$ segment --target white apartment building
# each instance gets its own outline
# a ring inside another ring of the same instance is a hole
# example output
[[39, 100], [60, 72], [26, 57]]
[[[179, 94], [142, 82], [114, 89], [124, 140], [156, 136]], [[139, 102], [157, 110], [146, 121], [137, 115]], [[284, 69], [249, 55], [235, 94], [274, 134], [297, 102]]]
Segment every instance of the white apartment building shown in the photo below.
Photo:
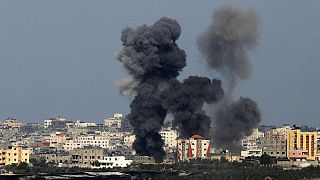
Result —
[[114, 114], [113, 118], [109, 118], [104, 120], [104, 124], [106, 127], [113, 128], [121, 128], [122, 119], [122, 115], [123, 114], [118, 113]]
[[96, 126], [96, 123], [90, 122], [82, 122], [79, 120], [77, 120], [75, 124], [74, 122], [74, 126], [80, 128], [84, 128], [92, 126]]
[[44, 129], [48, 129], [48, 127], [52, 125], [52, 121], [54, 120], [47, 119], [49, 120], [44, 120]]
[[210, 140], [207, 140], [202, 137], [203, 136], [197, 135], [193, 135], [191, 138], [187, 139], [180, 139], [178, 140], [177, 151], [177, 160], [180, 161], [187, 161], [191, 159], [210, 159], [211, 155]]
[[126, 156], [105, 156], [103, 160], [98, 160], [100, 164], [100, 166], [95, 166], [92, 168], [114, 168], [119, 167], [123, 168], [128, 166], [134, 161], [130, 160], [126, 160], [125, 157]]
[[160, 131], [161, 138], [162, 138], [164, 142], [164, 146], [168, 148], [174, 148], [174, 150], [177, 146], [177, 141], [179, 134], [178, 136], [178, 131], [172, 128], [167, 128]]
[[260, 157], [262, 154], [262, 149], [250, 149], [252, 150], [247, 150], [241, 151], [240, 156], [242, 157], [240, 158], [255, 157]]
[[64, 146], [62, 147], [66, 150], [72, 150], [78, 148], [82, 148], [86, 146], [94, 146], [104, 148], [109, 148], [109, 144], [110, 138], [104, 136], [98, 135], [82, 135], [77, 137], [72, 140], [67, 140]]

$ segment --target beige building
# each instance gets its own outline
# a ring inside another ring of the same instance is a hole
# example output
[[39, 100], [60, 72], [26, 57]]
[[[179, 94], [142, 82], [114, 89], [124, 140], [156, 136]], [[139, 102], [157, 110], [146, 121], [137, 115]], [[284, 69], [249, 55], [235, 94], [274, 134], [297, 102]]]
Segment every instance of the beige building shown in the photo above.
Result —
[[20, 147], [15, 147], [9, 146], [8, 149], [1, 149], [0, 151], [1, 157], [0, 161], [0, 165], [5, 165], [16, 164], [20, 164], [18, 163], [24, 162], [29, 163], [29, 157], [30, 153], [28, 149]]
[[91, 126], [95, 126], [98, 124], [91, 122], [82, 122], [79, 120], [77, 120], [75, 124], [74, 122], [74, 127], [83, 128], [89, 127]]
[[95, 162], [99, 161], [104, 160], [104, 150], [101, 148], [86, 148], [82, 149], [75, 149], [70, 152], [71, 158], [71, 166], [75, 166], [85, 168], [89, 168], [93, 167]]
[[124, 145], [128, 147], [132, 148], [132, 145], [135, 140], [135, 135], [132, 133], [125, 133], [124, 136]]
[[207, 140], [202, 137], [203, 136], [197, 135], [193, 135], [191, 138], [187, 139], [180, 139], [178, 140], [177, 151], [177, 160], [180, 161], [187, 161], [191, 159], [210, 159], [211, 154], [210, 145], [210, 140]]
[[166, 148], [176, 149], [177, 145], [178, 133], [178, 131], [172, 128], [166, 128], [168, 129], [164, 129], [160, 131], [160, 133], [161, 137], [164, 142], [165, 149]]
[[17, 122], [17, 120], [12, 118], [8, 118], [3, 122], [5, 123], [3, 123], [5, 127], [17, 128], [21, 128], [22, 124], [22, 123]]
[[104, 124], [106, 127], [113, 128], [121, 128], [122, 119], [122, 115], [123, 114], [118, 113], [114, 114], [113, 118], [109, 118], [104, 120]]

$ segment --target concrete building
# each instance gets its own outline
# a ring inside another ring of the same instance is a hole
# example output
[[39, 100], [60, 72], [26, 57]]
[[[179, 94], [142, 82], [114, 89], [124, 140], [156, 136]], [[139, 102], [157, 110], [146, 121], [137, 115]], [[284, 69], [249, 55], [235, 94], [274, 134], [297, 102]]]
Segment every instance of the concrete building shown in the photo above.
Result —
[[3, 122], [5, 123], [3, 123], [5, 127], [14, 128], [21, 128], [22, 124], [22, 123], [17, 122], [17, 120], [13, 118], [9, 118], [9, 117]]
[[207, 140], [202, 137], [203, 136], [197, 135], [193, 135], [191, 138], [187, 139], [180, 139], [178, 140], [177, 151], [177, 160], [180, 161], [187, 161], [191, 159], [210, 159], [211, 152], [210, 149], [210, 140]]
[[109, 144], [110, 138], [105, 136], [97, 135], [93, 135], [89, 134], [91, 135], [83, 135], [73, 138], [75, 139], [69, 139], [65, 141], [67, 142], [63, 145], [63, 149], [68, 151], [71, 150], [79, 148], [82, 148], [86, 146], [100, 147], [103, 148], [109, 148]]
[[104, 123], [106, 127], [111, 128], [119, 128], [119, 129], [121, 128], [122, 120], [122, 114], [118, 113], [114, 114], [113, 118], [109, 118], [104, 120]]
[[160, 133], [161, 137], [164, 142], [164, 147], [167, 148], [176, 149], [177, 145], [177, 141], [179, 134], [178, 136], [178, 131], [172, 128], [167, 128], [160, 131]]
[[244, 150], [256, 150], [261, 148], [261, 144], [264, 138], [264, 133], [263, 133], [257, 130], [259, 129], [257, 128], [255, 129], [254, 129], [251, 135], [244, 138], [241, 142], [241, 144]]
[[252, 149], [248, 150], [245, 150], [241, 151], [240, 155], [242, 159], [244, 159], [250, 157], [260, 157], [262, 154], [262, 149]]
[[135, 135], [132, 133], [125, 133], [124, 136], [124, 140], [123, 141], [125, 146], [130, 147], [128, 148], [132, 148], [132, 145], [135, 140]]
[[284, 158], [288, 157], [287, 156], [287, 142], [288, 132], [291, 128], [290, 126], [286, 125], [282, 126], [284, 127], [277, 128], [273, 128], [269, 130], [265, 131], [263, 145], [262, 143], [262, 148], [263, 154], [267, 154], [273, 157]]
[[301, 132], [300, 128], [296, 128], [288, 131], [288, 137], [287, 142], [288, 146], [287, 153], [288, 154], [288, 158], [293, 159], [299, 159], [316, 160], [317, 152], [317, 132]]
[[116, 168], [120, 167], [121, 168], [128, 167], [133, 161], [134, 160], [129, 160], [125, 159], [125, 156], [106, 156], [102, 159], [104, 160], [99, 160], [99, 166], [95, 166], [92, 168]]
[[0, 151], [1, 157], [0, 161], [0, 165], [7, 165], [14, 164], [18, 164], [22, 162], [30, 163], [29, 162], [29, 157], [30, 153], [28, 149], [21, 147], [15, 147], [11, 146], [6, 149], [1, 149]]
[[74, 122], [74, 127], [83, 128], [92, 127], [93, 126], [97, 126], [97, 124], [92, 122], [90, 123], [86, 122], [82, 122], [79, 120], [77, 120], [75, 124]]
[[100, 148], [84, 148], [80, 149], [75, 149], [71, 151], [70, 150], [71, 160], [70, 165], [73, 166], [75, 166], [83, 168], [90, 168], [94, 166], [95, 162], [102, 160], [104, 160], [104, 149]]

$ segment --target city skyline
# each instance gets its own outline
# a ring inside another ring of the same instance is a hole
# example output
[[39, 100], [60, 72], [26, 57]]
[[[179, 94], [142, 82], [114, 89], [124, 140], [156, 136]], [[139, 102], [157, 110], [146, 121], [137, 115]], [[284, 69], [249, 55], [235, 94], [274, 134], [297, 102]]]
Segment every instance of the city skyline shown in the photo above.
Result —
[[100, 1], [90, 2], [81, 1], [55, 2], [45, 2], [37, 1], [29, 2], [10, 1], [1, 3], [0, 10], [3, 14], [0, 19], [4, 26], [0, 30], [1, 41], [0, 46], [0, 61], [2, 65], [0, 69], [0, 79], [2, 86], [0, 93], [0, 118], [12, 117], [24, 122], [42, 122], [44, 119], [63, 115], [67, 118], [88, 121], [98, 121], [108, 117], [117, 112], [128, 114], [130, 99], [120, 96], [114, 82], [127, 74], [113, 55], [118, 52], [121, 46], [120, 38], [122, 29], [128, 26], [136, 27], [141, 24], [145, 23], [149, 25], [162, 16], [167, 16], [176, 19], [183, 28], [179, 44], [187, 53], [187, 67], [179, 78], [184, 78], [192, 74], [199, 75], [209, 75], [196, 47], [196, 38], [210, 23], [213, 9], [223, 4], [229, 3], [254, 8], [261, 14], [262, 20], [260, 45], [252, 55], [254, 66], [253, 78], [240, 84], [237, 90], [237, 96], [252, 97], [259, 105], [262, 112], [262, 124], [272, 124], [279, 125], [286, 123], [314, 126], [319, 126], [317, 111], [320, 99], [315, 96], [316, 92], [320, 89], [318, 79], [316, 43], [319, 39], [316, 33], [320, 31], [320, 26], [316, 15], [320, 5], [317, 1], [287, 3], [283, 2], [231, 1], [214, 3], [209, 1], [203, 1], [196, 4], [189, 1], [180, 6], [178, 1], [157, 2], [139, 1], [124, 3], [115, 1], [107, 2]]

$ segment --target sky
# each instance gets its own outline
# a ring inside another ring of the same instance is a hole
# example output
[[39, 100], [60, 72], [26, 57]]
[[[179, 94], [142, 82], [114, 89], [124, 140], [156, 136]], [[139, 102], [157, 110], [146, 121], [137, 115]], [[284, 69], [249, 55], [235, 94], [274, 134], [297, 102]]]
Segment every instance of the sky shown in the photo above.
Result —
[[19, 0], [1, 0], [0, 6], [0, 121], [10, 116], [24, 122], [41, 122], [45, 119], [62, 115], [69, 119], [87, 121], [100, 122], [118, 112], [126, 114], [129, 112], [129, 104], [132, 99], [120, 95], [114, 82], [127, 74], [121, 64], [115, 59], [115, 55], [121, 47], [121, 30], [127, 26], [136, 27], [142, 24], [150, 25], [162, 17], [166, 16], [177, 20], [182, 28], [182, 34], [177, 43], [187, 54], [187, 66], [178, 79], [182, 79], [190, 75], [217, 76], [207, 70], [204, 61], [201, 57], [196, 45], [196, 39], [211, 23], [213, 10], [221, 5], [231, 4], [246, 8], [254, 8], [262, 17], [260, 45], [250, 54], [254, 65], [252, 78], [240, 83], [236, 90], [236, 100], [240, 96], [249, 97], [257, 101], [262, 113], [262, 124], [269, 124], [280, 125], [286, 123], [302, 125], [320, 126], [320, 115], [319, 111], [320, 101], [320, 73], [319, 69], [320, 35], [320, 1], [314, 0], [303, 1], [287, 0], [280, 1], [276, 0], [255, 1], [247, 0], [222, 1], [214, 0], [207, 1], [179, 0], [134, 0], [130, 1], [120, 0], [112, 0], [108, 1], [100, 0], [59, 0], [55, 1], [37, 0], [29, 1]]

